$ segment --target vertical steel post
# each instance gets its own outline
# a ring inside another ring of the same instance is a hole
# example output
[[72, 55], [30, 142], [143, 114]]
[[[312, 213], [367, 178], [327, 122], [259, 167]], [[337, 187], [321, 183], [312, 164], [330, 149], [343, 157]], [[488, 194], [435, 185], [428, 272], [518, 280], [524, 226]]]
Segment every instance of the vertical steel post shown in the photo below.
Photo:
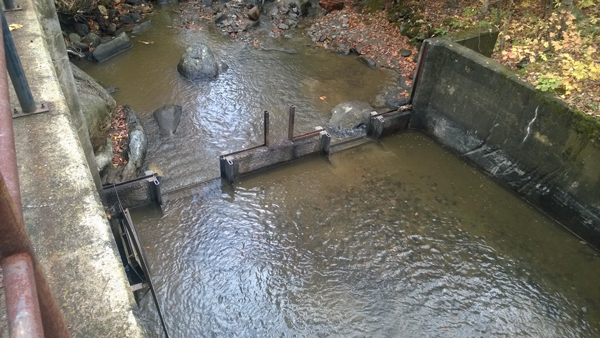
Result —
[[294, 128], [295, 120], [295, 108], [297, 108], [293, 105], [291, 105], [289, 109], [289, 117], [288, 136], [288, 140], [293, 141]]
[[331, 136], [326, 130], [322, 130], [320, 133], [320, 150], [322, 154], [328, 155], [330, 150]]
[[16, 6], [14, 2], [14, 0], [3, 0], [4, 8], [6, 10], [12, 10], [16, 8]]
[[[0, 154], [2, 154], [2, 161], [0, 161], [0, 172], [6, 181], [7, 187], [16, 209], [22, 211], [21, 199], [17, 169], [12, 116], [9, 98], [9, 91], [7, 74], [4, 70], [6, 67], [6, 62], [4, 44], [0, 44]], [[3, 23], [0, 27], [0, 32], [8, 34], [8, 28], [5, 27], [5, 18], [2, 12], [2, 19]]]
[[265, 146], [269, 146], [269, 112], [265, 110], [264, 113], [264, 144]]
[[35, 112], [37, 108], [28, 83], [13, 40], [3, 11], [1, 14], [2, 19], [3, 41], [5, 50], [6, 66], [22, 109], [24, 113], [31, 113]]

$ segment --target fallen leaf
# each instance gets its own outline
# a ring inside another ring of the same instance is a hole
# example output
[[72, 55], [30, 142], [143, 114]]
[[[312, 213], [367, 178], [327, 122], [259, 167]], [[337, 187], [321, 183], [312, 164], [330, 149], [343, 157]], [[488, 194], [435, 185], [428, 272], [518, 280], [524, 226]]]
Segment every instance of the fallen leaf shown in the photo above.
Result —
[[24, 26], [20, 24], [10, 24], [9, 26], [9, 30], [11, 31], [22, 28]]
[[321, 96], [320, 98], [321, 100], [325, 100], [326, 98], [326, 96]]

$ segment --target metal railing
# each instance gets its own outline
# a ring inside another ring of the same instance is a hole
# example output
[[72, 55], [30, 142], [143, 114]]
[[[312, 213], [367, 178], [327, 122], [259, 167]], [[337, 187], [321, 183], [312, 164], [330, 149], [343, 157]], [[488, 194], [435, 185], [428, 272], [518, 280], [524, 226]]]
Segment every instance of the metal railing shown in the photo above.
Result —
[[13, 117], [10, 104], [7, 71], [8, 70], [23, 111], [30, 113], [35, 112], [35, 105], [15, 48], [4, 13], [0, 11], [1, 17], [0, 33], [3, 37], [3, 43], [0, 43], [0, 153], [2, 157], [0, 164], [0, 262], [4, 279], [4, 288], [10, 335], [11, 338], [32, 337], [70, 337], [64, 319], [54, 299], [41, 267], [34, 252], [32, 244], [25, 230], [23, 222], [22, 206], [17, 168], [13, 126]]

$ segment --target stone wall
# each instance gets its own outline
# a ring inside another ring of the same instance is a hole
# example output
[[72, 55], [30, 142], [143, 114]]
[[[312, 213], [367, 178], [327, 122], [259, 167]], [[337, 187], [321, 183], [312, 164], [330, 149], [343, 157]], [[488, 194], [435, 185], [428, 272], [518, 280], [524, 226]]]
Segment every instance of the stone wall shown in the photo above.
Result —
[[592, 118], [570, 110], [564, 103], [518, 79], [511, 70], [447, 38], [426, 40], [422, 70], [413, 97], [413, 113], [411, 127], [422, 128], [443, 144], [447, 146], [507, 187], [553, 217], [570, 230], [594, 246], [600, 249], [600, 129], [600, 125]]

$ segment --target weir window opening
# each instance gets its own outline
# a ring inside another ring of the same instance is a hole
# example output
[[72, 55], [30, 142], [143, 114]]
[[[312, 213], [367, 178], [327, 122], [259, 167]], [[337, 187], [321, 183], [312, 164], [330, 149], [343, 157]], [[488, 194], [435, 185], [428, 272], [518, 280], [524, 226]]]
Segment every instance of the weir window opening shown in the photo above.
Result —
[[[341, 56], [308, 47], [302, 36], [270, 41], [277, 48], [256, 50], [210, 30], [172, 32], [173, 13], [166, 7], [152, 18], [152, 27], [132, 41], [151, 41], [99, 64], [75, 63], [107, 87], [120, 87], [112, 96], [136, 111], [148, 137], [147, 155], [143, 169], [147, 172], [135, 182], [105, 186], [105, 196], [113, 206], [117, 195], [135, 205], [148, 205], [129, 209], [145, 255], [160, 311], [148, 295], [139, 298], [143, 322], [158, 324], [161, 312], [170, 337], [221, 336], [538, 336], [591, 337], [600, 335], [600, 256], [565, 229], [421, 132], [407, 130], [411, 111], [373, 110], [361, 127], [351, 131], [332, 128], [330, 111], [340, 103], [356, 100], [369, 102], [399, 81], [396, 74], [364, 65], [351, 56]], [[209, 44], [230, 68], [214, 80], [200, 83], [188, 82], [174, 69], [185, 47], [198, 41]], [[181, 122], [174, 133], [163, 133], [151, 113], [165, 104], [182, 105]], [[123, 250], [132, 241], [117, 234]], [[153, 335], [162, 336], [162, 327], [153, 325]], [[125, 255], [129, 266], [142, 265]], [[324, 153], [328, 155], [303, 157], [299, 155]], [[273, 165], [296, 160], [283, 166]]]

